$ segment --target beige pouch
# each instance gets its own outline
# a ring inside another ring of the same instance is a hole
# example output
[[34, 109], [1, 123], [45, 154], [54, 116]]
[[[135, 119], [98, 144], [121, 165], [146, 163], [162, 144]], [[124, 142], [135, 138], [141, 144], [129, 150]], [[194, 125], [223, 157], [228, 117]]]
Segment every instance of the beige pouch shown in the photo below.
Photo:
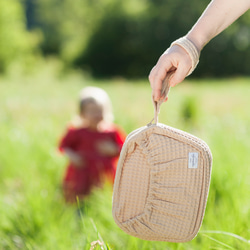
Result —
[[[159, 110], [161, 103], [155, 103], [155, 124], [151, 123], [130, 133], [127, 137], [122, 149], [118, 163], [114, 186], [112, 211], [114, 220], [121, 229], [128, 234], [146, 240], [157, 241], [180, 242], [184, 242], [192, 240], [197, 234], [202, 222], [206, 205], [210, 182], [212, 160], [212, 156], [209, 148], [205, 142], [198, 138], [190, 134], [157, 122]], [[166, 97], [169, 90], [168, 83], [166, 79], [164, 92]]]

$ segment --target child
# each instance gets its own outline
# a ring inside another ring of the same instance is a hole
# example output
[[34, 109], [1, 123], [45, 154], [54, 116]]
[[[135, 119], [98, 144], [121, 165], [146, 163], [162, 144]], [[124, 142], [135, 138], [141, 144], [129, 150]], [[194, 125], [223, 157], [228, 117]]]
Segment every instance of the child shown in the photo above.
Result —
[[63, 137], [58, 148], [68, 157], [69, 162], [63, 182], [64, 195], [67, 202], [75, 202], [77, 196], [80, 200], [89, 194], [94, 186], [99, 186], [104, 180], [106, 176], [113, 181], [115, 174], [115, 165], [125, 138], [124, 134], [112, 123], [113, 115], [112, 115], [110, 99], [105, 91], [99, 88], [93, 87], [86, 87], [81, 91], [79, 113], [80, 123], [72, 125]]

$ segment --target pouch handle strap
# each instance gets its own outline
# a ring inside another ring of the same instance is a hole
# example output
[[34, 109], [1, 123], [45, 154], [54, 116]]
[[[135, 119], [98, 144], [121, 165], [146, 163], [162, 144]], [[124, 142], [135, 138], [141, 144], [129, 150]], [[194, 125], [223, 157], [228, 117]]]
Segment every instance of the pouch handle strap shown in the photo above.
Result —
[[170, 89], [169, 81], [174, 73], [176, 71], [172, 71], [168, 73], [162, 84], [161, 95], [162, 98], [158, 101], [157, 102], [153, 100], [154, 110], [154, 117], [152, 121], [148, 124], [152, 124], [153, 120], [154, 121], [156, 125], [158, 122], [158, 116], [160, 112], [160, 107], [161, 105], [168, 96]]

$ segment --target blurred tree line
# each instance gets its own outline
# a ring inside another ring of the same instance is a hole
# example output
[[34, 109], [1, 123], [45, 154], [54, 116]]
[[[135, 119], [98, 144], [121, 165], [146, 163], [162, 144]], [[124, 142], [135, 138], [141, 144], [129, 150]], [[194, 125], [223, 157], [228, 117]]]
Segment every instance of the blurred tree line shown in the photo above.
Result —
[[[164, 50], [170, 45], [172, 41], [186, 34], [210, 1], [191, 0], [187, 1], [179, 0], [56, 0], [0, 0], [0, 72], [4, 72], [11, 63], [16, 62], [29, 66], [34, 64], [38, 57], [55, 56], [64, 62], [65, 67], [82, 69], [89, 72], [96, 77], [122, 76], [127, 77], [146, 77], [150, 70]], [[193, 76], [209, 76], [213, 77], [239, 75], [249, 75], [250, 55], [250, 15], [249, 11], [220, 35], [211, 41], [202, 52], [202, 58]]]

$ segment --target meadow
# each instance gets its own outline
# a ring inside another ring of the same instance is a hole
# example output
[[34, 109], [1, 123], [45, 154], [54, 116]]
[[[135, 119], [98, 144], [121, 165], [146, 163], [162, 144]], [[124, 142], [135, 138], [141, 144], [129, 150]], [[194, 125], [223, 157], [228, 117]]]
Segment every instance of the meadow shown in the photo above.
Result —
[[119, 78], [102, 81], [93, 80], [75, 72], [64, 75], [55, 74], [48, 68], [41, 68], [39, 72], [30, 77], [17, 75], [11, 75], [0, 78], [0, 249], [76, 249], [89, 250], [93, 241], [105, 242], [102, 248], [98, 244], [95, 249], [140, 250], [153, 250], [244, 249], [250, 249], [250, 166], [250, 98], [249, 78], [187, 80], [170, 91], [168, 102], [161, 106], [160, 122], [187, 131], [205, 140], [210, 147], [213, 154], [213, 166], [211, 184], [206, 211], [201, 229], [196, 238], [186, 243], [153, 242], [140, 240], [122, 232], [115, 223], [112, 217], [112, 187], [107, 185], [101, 190], [96, 190], [86, 201], [84, 211], [80, 216], [76, 213], [77, 207], [65, 204], [61, 190], [61, 182], [67, 161], [57, 150], [58, 141], [64, 132], [67, 124], [77, 112], [77, 100], [80, 89], [88, 85], [101, 87], [107, 91], [112, 101], [116, 123], [128, 133], [137, 128], [146, 125], [153, 117], [153, 107], [151, 101], [151, 90], [147, 80], [129, 81]]

